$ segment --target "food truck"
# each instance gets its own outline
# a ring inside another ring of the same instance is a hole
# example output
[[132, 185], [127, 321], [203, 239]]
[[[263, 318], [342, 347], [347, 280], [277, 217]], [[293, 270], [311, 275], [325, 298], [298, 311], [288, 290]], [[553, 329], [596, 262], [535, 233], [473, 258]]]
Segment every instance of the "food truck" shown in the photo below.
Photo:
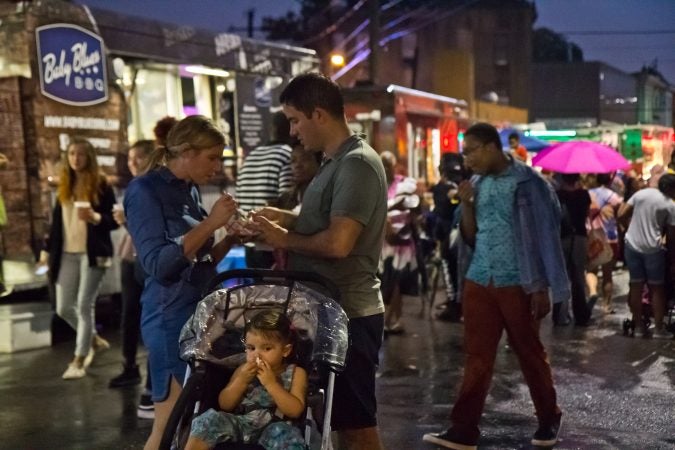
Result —
[[[318, 68], [318, 60], [313, 50], [243, 38], [229, 33], [216, 33], [195, 28], [164, 23], [87, 7], [60, 0], [0, 2], [0, 120], [4, 131], [0, 135], [0, 150], [10, 161], [8, 168], [0, 173], [0, 184], [8, 215], [8, 225], [0, 231], [7, 280], [18, 290], [43, 286], [46, 278], [34, 275], [32, 265], [48, 230], [61, 156], [73, 136], [88, 138], [97, 149], [99, 165], [121, 194], [129, 175], [126, 166], [126, 152], [130, 143], [140, 139], [154, 139], [152, 130], [157, 120], [166, 116], [181, 118], [191, 114], [202, 114], [214, 119], [230, 138], [230, 148], [223, 149], [233, 167], [250, 149], [268, 140], [267, 124], [270, 116], [278, 107], [278, 94], [291, 77]], [[206, 198], [222, 191], [217, 186], [203, 189]], [[116, 290], [117, 274], [113, 269], [106, 278], [112, 280], [111, 290]]]
[[433, 184], [439, 180], [438, 168], [442, 153], [459, 152], [462, 133], [470, 124], [467, 101], [395, 85], [389, 85], [384, 87], [367, 86], [344, 89], [345, 111], [350, 127], [355, 131], [364, 133], [371, 144], [378, 151], [390, 151], [396, 155], [401, 170], [409, 176], [422, 180], [428, 184]]

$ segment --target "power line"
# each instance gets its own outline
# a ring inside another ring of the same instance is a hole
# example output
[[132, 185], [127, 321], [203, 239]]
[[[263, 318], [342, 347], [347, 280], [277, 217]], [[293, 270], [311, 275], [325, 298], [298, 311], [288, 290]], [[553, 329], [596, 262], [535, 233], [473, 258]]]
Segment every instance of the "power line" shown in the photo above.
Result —
[[642, 35], [675, 34], [675, 30], [633, 30], [632, 31], [626, 30], [620, 30], [613, 31], [603, 30], [569, 31], [556, 31], [556, 33], [570, 35]]

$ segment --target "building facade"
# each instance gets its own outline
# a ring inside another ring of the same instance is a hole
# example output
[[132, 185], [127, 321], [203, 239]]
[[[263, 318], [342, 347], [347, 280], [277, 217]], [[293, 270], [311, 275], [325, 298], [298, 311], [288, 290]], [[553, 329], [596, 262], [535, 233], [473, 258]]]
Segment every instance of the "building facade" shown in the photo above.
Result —
[[267, 119], [278, 104], [278, 93], [292, 76], [318, 68], [316, 53], [312, 50], [251, 40], [227, 33], [216, 33], [111, 13], [59, 0], [0, 2], [0, 117], [5, 131], [0, 138], [0, 151], [9, 158], [10, 164], [0, 180], [9, 220], [1, 235], [4, 256], [9, 259], [32, 261], [41, 247], [48, 226], [62, 154], [73, 136], [88, 138], [96, 148], [98, 162], [112, 183], [122, 187], [126, 170], [126, 154], [130, 141], [154, 138], [152, 130], [157, 120], [168, 115], [180, 119], [191, 114], [201, 114], [211, 118], [231, 137], [231, 151], [241, 158], [246, 151], [268, 139]]
[[531, 121], [552, 124], [565, 122], [567, 127], [579, 125], [595, 126], [605, 122], [624, 124], [631, 124], [636, 122], [638, 115], [638, 94], [636, 78], [602, 62], [557, 62], [533, 64], [532, 75], [532, 100], [530, 112]]

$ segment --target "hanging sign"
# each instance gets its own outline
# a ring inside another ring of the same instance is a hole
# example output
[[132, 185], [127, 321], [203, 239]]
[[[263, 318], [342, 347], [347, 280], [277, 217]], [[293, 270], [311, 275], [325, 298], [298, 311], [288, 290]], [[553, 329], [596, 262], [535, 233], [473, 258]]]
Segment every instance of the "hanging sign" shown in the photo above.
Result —
[[41, 91], [47, 97], [65, 104], [80, 106], [97, 104], [106, 101], [108, 97], [107, 76], [103, 41], [99, 36], [81, 27], [70, 24], [59, 23], [47, 25], [36, 28], [36, 38]]

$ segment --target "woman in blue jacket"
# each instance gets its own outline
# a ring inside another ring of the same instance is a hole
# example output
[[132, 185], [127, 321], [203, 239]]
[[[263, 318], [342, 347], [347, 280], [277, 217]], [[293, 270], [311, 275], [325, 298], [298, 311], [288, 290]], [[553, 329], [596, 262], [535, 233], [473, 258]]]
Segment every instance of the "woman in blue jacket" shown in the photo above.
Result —
[[216, 274], [216, 264], [227, 252], [235, 240], [231, 235], [214, 245], [214, 232], [228, 223], [236, 211], [236, 201], [226, 193], [216, 201], [208, 216], [202, 206], [198, 187], [222, 170], [222, 152], [226, 139], [210, 120], [202, 116], [189, 116], [176, 124], [168, 134], [166, 146], [158, 147], [151, 156], [149, 172], [131, 182], [125, 195], [124, 208], [127, 215], [127, 228], [136, 246], [138, 259], [148, 276], [142, 296], [141, 329], [144, 343], [148, 349], [152, 382], [152, 399], [155, 404], [155, 422], [144, 449], [157, 449], [168, 418], [181, 390], [186, 365], [179, 357], [179, 336], [181, 328], [194, 311], [207, 281]]

